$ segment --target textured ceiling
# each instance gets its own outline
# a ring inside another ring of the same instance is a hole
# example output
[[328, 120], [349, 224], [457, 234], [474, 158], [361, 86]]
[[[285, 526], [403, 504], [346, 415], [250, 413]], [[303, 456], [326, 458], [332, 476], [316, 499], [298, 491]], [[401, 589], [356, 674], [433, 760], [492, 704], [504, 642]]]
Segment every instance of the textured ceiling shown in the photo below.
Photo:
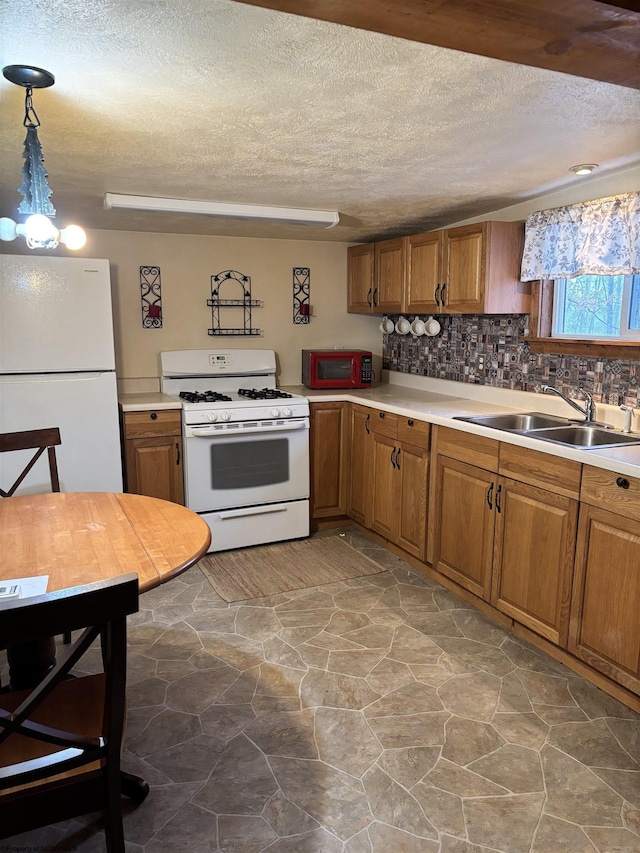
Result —
[[[640, 91], [220, 0], [3, 0], [0, 6], [1, 64], [27, 64], [46, 68], [56, 76], [55, 87], [34, 92], [34, 104], [43, 125], [39, 132], [59, 223], [77, 222], [89, 228], [354, 241], [425, 230], [522, 201], [580, 180], [566, 170], [581, 161], [600, 163], [599, 175], [629, 166], [640, 161]], [[342, 224], [331, 230], [168, 214], [102, 210], [104, 192], [339, 210]], [[0, 214], [16, 217], [23, 138], [23, 89], [0, 80]]]

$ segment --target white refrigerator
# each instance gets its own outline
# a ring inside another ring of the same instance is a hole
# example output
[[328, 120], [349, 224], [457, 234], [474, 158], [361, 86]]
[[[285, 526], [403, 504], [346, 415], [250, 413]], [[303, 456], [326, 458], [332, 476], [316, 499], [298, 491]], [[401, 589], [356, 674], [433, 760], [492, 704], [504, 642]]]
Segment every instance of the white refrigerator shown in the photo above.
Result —
[[[61, 491], [122, 491], [122, 470], [115, 365], [109, 261], [104, 259], [0, 255], [0, 433], [55, 427], [60, 429], [62, 445], [56, 448]], [[8, 488], [33, 454], [30, 450], [0, 454], [0, 487]], [[31, 494], [50, 490], [48, 462], [44, 453], [15, 494]]]

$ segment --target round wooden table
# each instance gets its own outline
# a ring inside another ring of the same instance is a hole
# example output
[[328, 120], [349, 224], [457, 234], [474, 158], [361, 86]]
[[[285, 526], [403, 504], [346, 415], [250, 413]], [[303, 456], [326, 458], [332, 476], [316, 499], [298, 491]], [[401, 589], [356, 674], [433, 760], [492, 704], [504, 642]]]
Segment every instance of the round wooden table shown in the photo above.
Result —
[[0, 501], [0, 581], [18, 577], [49, 576], [47, 592], [114, 578], [133, 571], [138, 574], [141, 593], [169, 580], [189, 568], [206, 553], [211, 539], [209, 527], [197, 514], [178, 504], [140, 495], [99, 492], [83, 493], [60, 492], [8, 498]]
[[[211, 539], [209, 527], [197, 514], [177, 504], [140, 495], [96, 492], [92, 493], [53, 493], [14, 497], [0, 500], [0, 580], [48, 575], [48, 592], [113, 578], [132, 572], [138, 573], [140, 593], [144, 592], [177, 576], [195, 563], [207, 552]], [[19, 688], [40, 680], [55, 662], [55, 642], [53, 637], [46, 647], [9, 649], [11, 687]], [[121, 772], [122, 793], [139, 803], [144, 800], [149, 791], [148, 782], [130, 774]]]

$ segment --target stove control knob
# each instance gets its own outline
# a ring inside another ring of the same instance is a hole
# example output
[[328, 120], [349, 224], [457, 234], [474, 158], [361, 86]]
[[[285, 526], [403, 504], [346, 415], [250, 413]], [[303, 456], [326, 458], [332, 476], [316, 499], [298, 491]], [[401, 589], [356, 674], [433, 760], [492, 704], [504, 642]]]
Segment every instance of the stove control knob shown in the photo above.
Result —
[[284, 407], [282, 411], [282, 416], [285, 417], [291, 417], [292, 413], [291, 409], [287, 407]]
[[271, 411], [271, 416], [275, 418], [279, 417], [280, 415], [280, 410], [276, 408], [272, 408]]
[[207, 419], [211, 422], [215, 422], [217, 419], [217, 414], [214, 412], [209, 412], [207, 415]]
[[221, 411], [219, 415], [219, 420], [222, 421], [226, 422], [230, 420], [230, 417], [229, 412], [225, 411]]

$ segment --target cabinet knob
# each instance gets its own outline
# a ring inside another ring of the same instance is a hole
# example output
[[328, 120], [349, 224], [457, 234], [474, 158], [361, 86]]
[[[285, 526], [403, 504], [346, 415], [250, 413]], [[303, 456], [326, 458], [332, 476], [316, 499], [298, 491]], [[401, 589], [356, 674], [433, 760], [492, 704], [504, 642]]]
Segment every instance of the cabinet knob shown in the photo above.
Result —
[[629, 485], [629, 480], [623, 477], [618, 477], [616, 480], [616, 485], [621, 488], [626, 489], [628, 489], [630, 484]]
[[413, 427], [414, 425], [414, 421], [411, 419], [409, 419], [408, 422], [407, 421], [409, 427]]
[[385, 413], [383, 412], [379, 412], [379, 417], [383, 419], [384, 419], [385, 415]]
[[158, 416], [157, 417], [157, 413], [153, 412], [150, 415], [151, 420], [156, 420]]

